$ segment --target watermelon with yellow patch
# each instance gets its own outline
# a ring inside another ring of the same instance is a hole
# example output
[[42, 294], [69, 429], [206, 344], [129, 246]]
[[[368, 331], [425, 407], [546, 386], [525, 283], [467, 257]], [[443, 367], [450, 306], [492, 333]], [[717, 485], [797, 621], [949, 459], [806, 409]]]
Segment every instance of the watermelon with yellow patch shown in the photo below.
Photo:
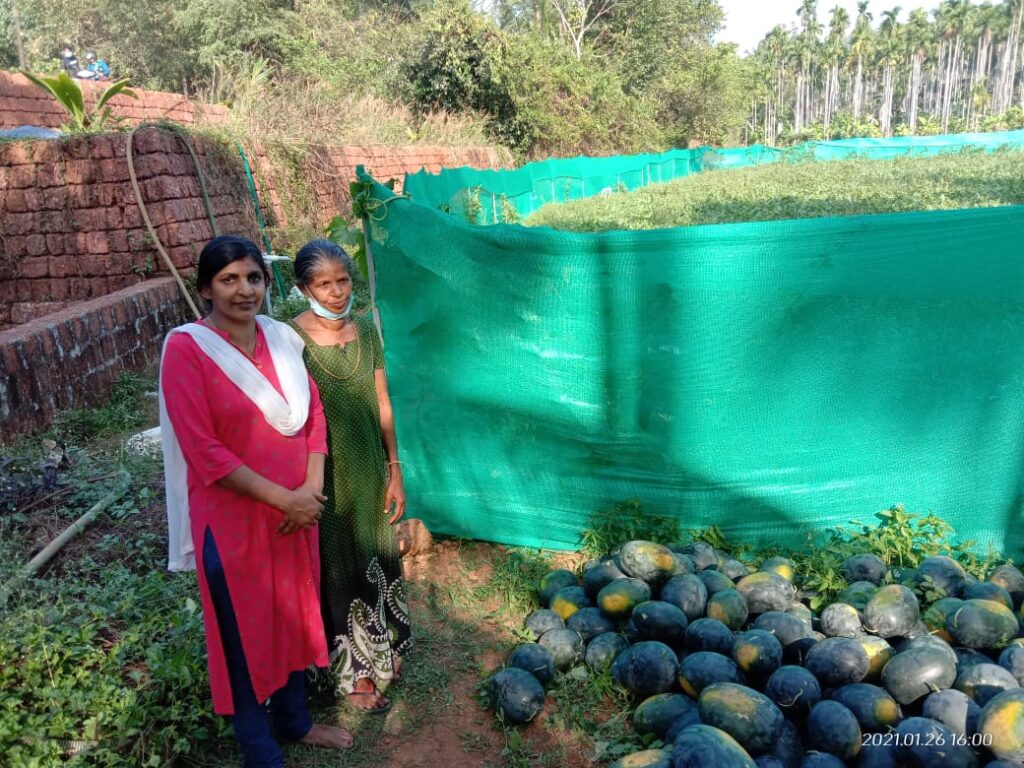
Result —
[[914, 593], [903, 585], [893, 584], [880, 589], [870, 598], [865, 607], [863, 622], [864, 628], [869, 632], [884, 638], [908, 635], [918, 623], [920, 618], [920, 605]]
[[947, 630], [957, 644], [968, 648], [979, 649], [1003, 647], [1018, 634], [1019, 628], [1017, 617], [1004, 605], [995, 601], [969, 599], [947, 617]]
[[705, 724], [693, 724], [682, 730], [675, 739], [672, 755], [672, 768], [757, 768], [756, 763], [746, 750], [731, 736], [723, 730]]
[[664, 740], [669, 729], [677, 719], [694, 712], [696, 706], [693, 700], [682, 694], [676, 693], [664, 693], [648, 697], [638, 706], [633, 715], [633, 727], [639, 735], [652, 734], [658, 739]]
[[766, 679], [782, 665], [783, 650], [782, 646], [778, 639], [768, 631], [759, 629], [753, 629], [736, 635], [732, 650], [733, 658], [741, 670], [749, 677], [755, 679]]
[[636, 606], [651, 599], [651, 588], [645, 581], [635, 578], [624, 578], [615, 580], [599, 591], [597, 598], [597, 606], [608, 616], [616, 620], [629, 618]]
[[846, 707], [854, 714], [863, 732], [886, 732], [891, 728], [895, 728], [902, 719], [902, 712], [900, 706], [886, 690], [871, 684], [858, 683], [839, 687], [830, 698]]
[[865, 681], [877, 681], [880, 677], [885, 666], [896, 653], [890, 644], [882, 638], [869, 635], [864, 635], [855, 639], [864, 650], [868, 657], [869, 666]]
[[650, 541], [634, 540], [623, 545], [616, 558], [616, 564], [628, 576], [640, 579], [652, 585], [660, 585], [673, 576], [677, 567], [677, 562], [671, 550], [664, 546]]
[[932, 635], [938, 637], [951, 644], [953, 640], [946, 627], [947, 621], [950, 614], [963, 605], [963, 600], [959, 598], [948, 597], [938, 600], [922, 613], [921, 619]]
[[784, 715], [771, 699], [751, 688], [733, 683], [717, 683], [704, 688], [698, 700], [698, 708], [701, 720], [705, 724], [718, 728], [731, 736], [749, 753], [758, 753], [770, 750], [780, 735], [784, 721]]
[[990, 751], [1000, 759], [1020, 764], [1024, 763], [1024, 688], [1017, 688], [1000, 694], [991, 699], [982, 710], [978, 726], [978, 733], [982, 734]]
[[550, 608], [564, 620], [566, 621], [574, 614], [581, 609], [591, 606], [583, 588], [578, 586], [569, 586], [558, 590], [551, 599]]
[[795, 565], [792, 560], [781, 556], [776, 556], [768, 559], [763, 562], [758, 570], [761, 572], [768, 572], [777, 574], [789, 582], [793, 582], [795, 578], [796, 572]]
[[707, 617], [721, 622], [734, 631], [740, 630], [747, 622], [749, 615], [748, 607], [745, 599], [737, 590], [727, 589], [715, 593], [708, 600], [706, 608]]
[[574, 586], [578, 586], [578, 580], [576, 576], [573, 572], [563, 569], [559, 569], [546, 574], [541, 578], [538, 589], [540, 599], [542, 606], [550, 607], [550, 603], [556, 592], [566, 587]]
[[750, 612], [755, 615], [771, 611], [785, 611], [795, 599], [796, 591], [790, 580], [776, 572], [762, 570], [744, 577], [736, 584], [736, 589], [745, 599]]
[[627, 755], [610, 764], [609, 768], [671, 768], [671, 751], [667, 749], [649, 749]]

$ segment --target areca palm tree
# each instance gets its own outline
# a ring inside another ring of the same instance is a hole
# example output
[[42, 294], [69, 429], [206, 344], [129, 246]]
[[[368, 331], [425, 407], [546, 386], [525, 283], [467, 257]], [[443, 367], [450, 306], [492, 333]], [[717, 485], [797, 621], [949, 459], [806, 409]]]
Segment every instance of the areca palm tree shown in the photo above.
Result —
[[827, 66], [825, 90], [823, 109], [823, 125], [826, 136], [828, 135], [832, 117], [838, 109], [839, 93], [839, 70], [840, 64], [846, 52], [846, 36], [850, 21], [849, 13], [841, 6], [836, 6], [832, 9], [828, 36], [822, 49], [822, 62]]
[[883, 19], [879, 31], [879, 44], [877, 48], [878, 57], [877, 62], [883, 69], [883, 91], [882, 100], [879, 110], [879, 126], [883, 134], [887, 136], [891, 134], [892, 118], [892, 107], [894, 95], [894, 70], [902, 58], [903, 50], [901, 27], [898, 22], [898, 18], [901, 8], [898, 6], [882, 13]]
[[851, 57], [856, 61], [856, 72], [853, 85], [852, 108], [854, 122], [859, 118], [863, 104], [863, 61], [870, 51], [873, 43], [873, 32], [871, 26], [872, 14], [867, 11], [868, 0], [859, 0], [857, 8], [857, 16], [855, 21], [851, 39], [850, 50]]

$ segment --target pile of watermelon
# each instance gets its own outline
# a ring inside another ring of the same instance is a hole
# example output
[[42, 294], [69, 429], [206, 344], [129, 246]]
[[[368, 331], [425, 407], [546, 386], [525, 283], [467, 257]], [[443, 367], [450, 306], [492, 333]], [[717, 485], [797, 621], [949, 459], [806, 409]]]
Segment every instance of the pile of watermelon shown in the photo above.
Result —
[[[646, 541], [631, 541], [584, 567], [581, 579], [567, 569], [549, 572], [538, 585], [542, 607], [524, 621], [537, 641], [520, 645], [486, 686], [491, 704], [508, 722], [527, 723], [543, 708], [546, 686], [579, 663], [610, 675], [636, 698], [632, 725], [656, 747], [621, 758], [613, 768], [828, 768], [832, 766], [983, 767], [1024, 766], [1024, 575], [1012, 565], [1000, 565], [981, 582], [950, 557], [928, 557], [915, 569], [891, 568], [871, 553], [852, 556], [841, 567], [849, 586], [817, 615], [802, 600], [793, 563], [784, 557], [769, 558], [756, 572], [702, 542], [669, 547]], [[923, 607], [915, 591], [946, 596]]]

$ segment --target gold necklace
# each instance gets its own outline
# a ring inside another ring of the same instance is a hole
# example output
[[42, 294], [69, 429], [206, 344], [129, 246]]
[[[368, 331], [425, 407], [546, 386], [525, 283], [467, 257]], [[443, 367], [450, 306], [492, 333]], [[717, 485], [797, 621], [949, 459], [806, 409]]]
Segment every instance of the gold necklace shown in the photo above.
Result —
[[317, 365], [325, 374], [334, 379], [340, 381], [346, 381], [354, 377], [359, 371], [361, 360], [361, 340], [358, 326], [353, 325], [355, 331], [356, 357], [355, 362], [350, 372], [345, 375], [340, 375], [332, 371], [323, 361], [315, 350], [320, 346], [302, 329], [297, 324], [293, 322], [293, 326], [299, 329], [303, 336], [305, 336], [308, 342], [306, 346], [310, 356]]

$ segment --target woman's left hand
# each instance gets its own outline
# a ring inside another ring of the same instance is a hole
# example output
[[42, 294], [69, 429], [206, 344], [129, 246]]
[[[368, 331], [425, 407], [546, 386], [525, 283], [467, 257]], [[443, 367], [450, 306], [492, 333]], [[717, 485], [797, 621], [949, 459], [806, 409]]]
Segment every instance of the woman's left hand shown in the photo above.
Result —
[[406, 506], [406, 498], [402, 476], [400, 470], [392, 471], [386, 492], [384, 511], [387, 515], [394, 505], [394, 510], [390, 515], [388, 522], [393, 525], [399, 521], [404, 515]]

